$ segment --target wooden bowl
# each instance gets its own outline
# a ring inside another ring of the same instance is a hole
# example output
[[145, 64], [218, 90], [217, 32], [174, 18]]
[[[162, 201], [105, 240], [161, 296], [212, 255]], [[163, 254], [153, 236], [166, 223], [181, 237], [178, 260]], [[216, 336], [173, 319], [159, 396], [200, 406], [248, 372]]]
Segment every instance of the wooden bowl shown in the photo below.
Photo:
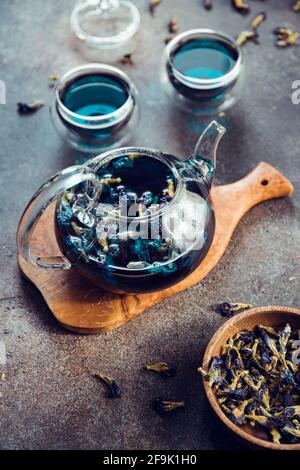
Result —
[[[207, 370], [209, 366], [212, 356], [220, 355], [221, 351], [227, 340], [231, 338], [243, 329], [247, 329], [251, 330], [259, 324], [267, 326], [280, 326], [289, 323], [293, 329], [300, 329], [300, 310], [287, 307], [270, 306], [266, 307], [254, 308], [233, 317], [229, 320], [225, 322], [223, 326], [218, 329], [211, 339], [206, 349], [203, 361], [203, 369]], [[276, 444], [271, 441], [264, 429], [258, 426], [254, 427], [247, 425], [239, 426], [233, 423], [220, 408], [213, 390], [203, 378], [205, 392], [211, 406], [218, 417], [225, 426], [238, 437], [252, 446], [265, 448], [275, 450], [300, 450], [300, 444]]]

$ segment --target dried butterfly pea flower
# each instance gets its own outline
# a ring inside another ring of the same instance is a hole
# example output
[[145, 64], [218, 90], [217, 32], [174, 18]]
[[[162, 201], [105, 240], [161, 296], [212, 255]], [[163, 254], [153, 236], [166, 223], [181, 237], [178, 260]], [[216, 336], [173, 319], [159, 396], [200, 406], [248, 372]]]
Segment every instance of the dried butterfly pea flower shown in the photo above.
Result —
[[291, 328], [289, 324], [286, 324], [282, 331], [280, 332], [279, 337], [279, 343], [281, 355], [285, 357], [287, 351], [287, 347], [288, 341], [290, 337], [291, 333]]
[[62, 197], [62, 202], [66, 204], [72, 201], [73, 197], [74, 197], [74, 193], [71, 191], [65, 191]]
[[232, 390], [231, 390], [228, 388], [223, 390], [219, 390], [218, 392], [218, 396], [226, 397], [235, 400], [245, 400], [247, 399], [249, 394], [249, 390], [248, 386], [247, 386], [243, 388], [239, 388]]
[[72, 222], [73, 218], [73, 213], [72, 208], [68, 205], [64, 205], [66, 206], [63, 206], [60, 212], [58, 212], [57, 216], [57, 220], [58, 224], [68, 226]]
[[258, 347], [260, 344], [260, 339], [259, 339], [256, 337], [253, 342], [252, 347], [252, 354], [253, 358], [257, 357], [258, 353]]
[[280, 442], [282, 438], [281, 434], [280, 433], [276, 428], [273, 428], [270, 430], [270, 434], [272, 438], [273, 443], [280, 444]]
[[262, 351], [260, 357], [260, 361], [262, 365], [265, 369], [266, 370], [271, 370], [273, 366], [272, 355], [271, 357], [269, 351]]
[[254, 341], [255, 337], [254, 332], [249, 330], [245, 330], [247, 329], [243, 330], [242, 330], [234, 337], [235, 341], [239, 341], [240, 342], [244, 345], [247, 345]]
[[221, 405], [223, 404], [228, 400], [227, 397], [220, 397], [222, 398], [217, 398], [218, 403]]
[[131, 153], [127, 155], [127, 158], [132, 161], [137, 160], [141, 158], [141, 155], [137, 153]]
[[213, 7], [213, 0], [203, 0], [203, 5], [206, 10], [211, 10]]
[[70, 224], [72, 228], [74, 233], [78, 236], [83, 236], [85, 232], [85, 229], [81, 227], [80, 227], [74, 222], [73, 222]]
[[132, 53], [127, 53], [129, 54], [125, 54], [120, 60], [120, 63], [124, 65], [134, 65], [133, 57]]
[[220, 405], [223, 411], [229, 416], [233, 415], [232, 414], [232, 413], [231, 409], [227, 406], [225, 406], [227, 405], [223, 403]]
[[250, 11], [249, 5], [243, 0], [232, 0], [232, 4], [233, 6], [239, 13], [244, 14], [248, 14]]
[[241, 303], [232, 303], [227, 302], [220, 304], [218, 307], [218, 309], [223, 316], [228, 317], [233, 316], [235, 313], [252, 308], [253, 307], [251, 304]]
[[230, 370], [232, 365], [233, 359], [232, 350], [234, 346], [234, 344], [233, 339], [228, 340], [228, 341], [223, 349], [223, 355], [225, 364], [227, 369]]
[[298, 370], [298, 366], [289, 360], [287, 360], [286, 363], [288, 367], [289, 367], [293, 374], [297, 374]]
[[119, 398], [121, 395], [121, 390], [119, 386], [116, 382], [112, 377], [108, 376], [101, 372], [94, 374], [94, 377], [101, 381], [103, 383], [107, 386], [110, 392], [110, 397], [113, 398]]
[[269, 374], [270, 375], [274, 377], [275, 375], [276, 377], [276, 370], [278, 363], [279, 358], [275, 356], [271, 356], [271, 364], [269, 368], [266, 368], [266, 370]]
[[292, 406], [285, 409], [283, 413], [285, 412], [287, 414], [291, 417], [298, 416], [300, 417], [300, 405], [296, 405], [298, 406]]
[[145, 369], [149, 371], [153, 371], [158, 373], [163, 376], [168, 378], [176, 376], [177, 372], [177, 369], [175, 365], [166, 363], [156, 363], [158, 364], [154, 364], [145, 366]]
[[270, 411], [270, 393], [268, 388], [266, 386], [265, 388], [261, 388], [258, 393], [258, 400], [264, 407], [267, 411]]
[[[257, 405], [257, 410], [259, 410], [262, 416], [264, 416], [268, 418], [269, 418], [274, 424], [276, 420], [275, 420], [273, 415], [265, 408], [264, 407], [263, 405]], [[253, 412], [254, 411], [250, 412], [253, 413]]]
[[266, 416], [262, 415], [257, 415], [253, 413], [249, 414], [251, 415], [246, 415], [246, 418], [250, 419], [253, 422], [258, 424], [263, 427], [270, 429], [272, 429], [274, 425], [274, 424], [273, 420]]
[[252, 355], [252, 349], [248, 347], [242, 347], [240, 350], [243, 357], [244, 361], [248, 362]]
[[276, 43], [277, 47], [288, 47], [297, 44], [298, 39], [299, 37], [299, 33], [293, 31], [289, 28], [283, 27], [278, 27], [273, 31], [276, 37]]
[[246, 423], [245, 412], [246, 408], [250, 406], [249, 405], [255, 401], [255, 398], [251, 398], [249, 399], [244, 401], [230, 413], [231, 416], [233, 421], [237, 424], [241, 425]]
[[280, 376], [281, 380], [284, 385], [296, 385], [295, 382], [293, 375], [290, 370], [286, 368], [282, 368]]
[[101, 246], [104, 253], [108, 253], [109, 251], [109, 246], [108, 242], [107, 235], [102, 235], [98, 240], [98, 241]]
[[287, 407], [295, 405], [298, 401], [299, 395], [293, 395], [290, 390], [288, 390], [284, 393], [283, 394], [282, 401], [284, 406]]
[[152, 15], [154, 15], [155, 11], [156, 8], [161, 4], [161, 0], [150, 0], [149, 5], [149, 10]]
[[275, 357], [280, 358], [280, 356], [281, 356], [276, 344], [276, 341], [272, 338], [266, 333], [265, 329], [263, 329], [258, 326], [258, 329], [266, 347], [269, 348], [269, 349]]
[[300, 430], [296, 428], [288, 426], [284, 426], [286, 427], [283, 427], [282, 431], [285, 433], [295, 437], [300, 438]]
[[209, 385], [211, 386], [214, 384], [220, 385], [220, 383], [223, 383], [224, 368], [224, 363], [222, 359], [222, 358], [217, 357], [213, 357], [211, 363], [210, 368], [210, 372]]
[[244, 373], [242, 377], [246, 385], [255, 392], [257, 392], [260, 390], [261, 386], [264, 382], [265, 381], [264, 377], [260, 376], [262, 377], [255, 383], [255, 382], [249, 374], [245, 373]]
[[44, 106], [46, 104], [42, 101], [40, 100], [36, 100], [29, 103], [19, 102], [17, 103], [17, 107], [19, 114], [23, 115], [27, 114], [31, 114], [35, 112]]
[[300, 429], [300, 421], [297, 419], [293, 419], [292, 422], [294, 426], [296, 429]]
[[227, 343], [224, 350], [224, 358], [227, 369], [231, 369], [232, 368], [237, 370], [238, 369], [243, 369], [244, 367], [243, 361], [240, 352], [238, 348], [235, 344], [233, 339], [230, 339]]
[[51, 86], [52, 87], [56, 85], [56, 83], [60, 80], [59, 76], [55, 75], [50, 75], [48, 76], [48, 80], [49, 86]]
[[246, 371], [244, 371], [240, 370], [235, 373], [233, 371], [233, 380], [229, 383], [228, 388], [228, 390], [236, 390], [241, 378], [246, 374]]
[[295, 12], [299, 12], [300, 10], [300, 0], [297, 0], [293, 7], [293, 9]]
[[173, 16], [168, 24], [168, 29], [170, 34], [176, 34], [178, 31], [178, 21], [176, 16]]
[[156, 412], [159, 414], [163, 415], [176, 410], [185, 408], [185, 404], [184, 401], [176, 401], [166, 400], [160, 397], [157, 397], [153, 402], [153, 406]]
[[103, 185], [120, 184], [122, 181], [122, 179], [118, 177], [119, 178], [114, 178], [109, 175], [108, 176], [101, 179], [101, 184]]
[[283, 27], [276, 27], [273, 31], [274, 34], [278, 36], [283, 35], [281, 36], [286, 35], [287, 35], [291, 33], [292, 32], [289, 28]]
[[170, 198], [174, 198], [175, 194], [174, 181], [172, 179], [168, 179], [167, 181], [168, 185], [168, 188], [162, 191], [165, 196], [169, 196]]
[[174, 37], [174, 35], [170, 35], [166, 37], [165, 37], [164, 41], [165, 45], [167, 45], [171, 42]]
[[258, 43], [257, 38], [258, 40], [258, 34], [254, 31], [249, 31], [245, 30], [247, 31], [243, 31], [237, 36], [236, 41], [236, 43], [240, 46], [242, 46], [248, 42], [248, 41], [252, 41], [256, 43], [256, 44]]
[[256, 31], [261, 24], [266, 20], [267, 16], [265, 12], [262, 12], [257, 15], [256, 16], [252, 21], [251, 26], [254, 32], [255, 31]]
[[258, 328], [261, 330], [263, 330], [270, 335], [276, 337], [276, 339], [279, 335], [278, 331], [275, 330], [275, 328], [270, 327], [262, 325], [258, 325]]

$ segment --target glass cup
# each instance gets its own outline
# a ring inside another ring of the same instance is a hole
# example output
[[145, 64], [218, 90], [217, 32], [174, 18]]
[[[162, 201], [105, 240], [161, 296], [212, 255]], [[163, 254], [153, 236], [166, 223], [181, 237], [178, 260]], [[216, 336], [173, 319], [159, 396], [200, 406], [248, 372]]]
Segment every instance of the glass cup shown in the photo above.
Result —
[[178, 35], [165, 47], [162, 81], [166, 91], [174, 103], [186, 111], [199, 115], [214, 114], [227, 109], [233, 105], [240, 96], [243, 83], [244, 61], [241, 50], [234, 40], [225, 34], [205, 29], [194, 29]]
[[139, 116], [138, 93], [134, 84], [127, 74], [115, 67], [104, 64], [87, 64], [72, 69], [63, 76], [57, 84], [54, 93], [51, 108], [51, 115], [55, 127], [64, 140], [72, 147], [82, 152], [95, 153], [118, 146], [129, 140], [132, 130], [136, 127]]

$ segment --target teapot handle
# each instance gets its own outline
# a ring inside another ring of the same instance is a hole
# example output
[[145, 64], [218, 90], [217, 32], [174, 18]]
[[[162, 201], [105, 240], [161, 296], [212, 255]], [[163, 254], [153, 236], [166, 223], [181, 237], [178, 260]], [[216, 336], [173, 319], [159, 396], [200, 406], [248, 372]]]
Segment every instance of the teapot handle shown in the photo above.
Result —
[[61, 269], [65, 270], [70, 269], [72, 265], [68, 259], [63, 256], [51, 257], [52, 263], [43, 263], [42, 258], [32, 256], [30, 248], [32, 236], [37, 223], [48, 206], [61, 194], [65, 191], [77, 185], [82, 182], [89, 181], [93, 184], [96, 189], [95, 195], [86, 211], [90, 211], [97, 200], [102, 188], [102, 186], [96, 174], [91, 168], [84, 166], [72, 166], [56, 174], [41, 187], [33, 197], [27, 206], [21, 218], [17, 234], [17, 242], [19, 253], [22, 257], [36, 267], [47, 269]]

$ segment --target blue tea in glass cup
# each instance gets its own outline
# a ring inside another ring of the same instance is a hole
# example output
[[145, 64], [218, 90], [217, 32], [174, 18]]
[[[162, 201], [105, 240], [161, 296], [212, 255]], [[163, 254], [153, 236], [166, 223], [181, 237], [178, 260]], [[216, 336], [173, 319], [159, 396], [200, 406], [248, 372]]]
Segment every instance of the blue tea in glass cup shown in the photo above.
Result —
[[78, 150], [90, 153], [97, 153], [105, 149], [118, 146], [130, 137], [131, 132], [138, 122], [138, 94], [134, 84], [127, 74], [115, 67], [104, 64], [88, 64], [73, 69], [66, 73], [57, 84], [51, 108], [51, 113], [55, 128], [69, 145]]
[[204, 29], [195, 29], [183, 33], [175, 37], [167, 46], [165, 50], [163, 72], [163, 81], [165, 89], [174, 102], [187, 111], [197, 114], [213, 114], [225, 110], [234, 104], [238, 99], [242, 85], [244, 64], [240, 47], [227, 35]]

